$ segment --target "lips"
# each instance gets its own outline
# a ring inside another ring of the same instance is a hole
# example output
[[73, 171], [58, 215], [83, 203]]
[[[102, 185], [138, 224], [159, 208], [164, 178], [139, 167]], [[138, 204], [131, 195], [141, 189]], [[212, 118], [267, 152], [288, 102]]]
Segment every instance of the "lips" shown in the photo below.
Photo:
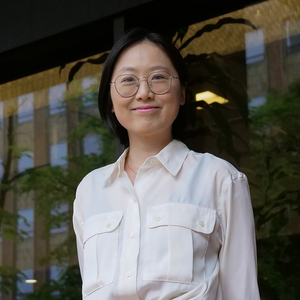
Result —
[[152, 106], [139, 106], [141, 107], [137, 107], [133, 109], [134, 111], [143, 112], [149, 112], [157, 109], [160, 107]]

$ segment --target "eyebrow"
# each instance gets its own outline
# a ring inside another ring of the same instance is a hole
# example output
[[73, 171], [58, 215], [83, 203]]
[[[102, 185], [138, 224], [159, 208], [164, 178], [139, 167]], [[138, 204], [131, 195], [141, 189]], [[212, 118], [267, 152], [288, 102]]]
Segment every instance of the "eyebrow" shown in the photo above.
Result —
[[[170, 72], [169, 68], [163, 65], [156, 65], [150, 68], [149, 69], [150, 72], [157, 70], [164, 70], [170, 73]], [[125, 71], [130, 71], [134, 72], [139, 71], [136, 68], [127, 66], [122, 67], [118, 72], [120, 72], [118, 73]]]

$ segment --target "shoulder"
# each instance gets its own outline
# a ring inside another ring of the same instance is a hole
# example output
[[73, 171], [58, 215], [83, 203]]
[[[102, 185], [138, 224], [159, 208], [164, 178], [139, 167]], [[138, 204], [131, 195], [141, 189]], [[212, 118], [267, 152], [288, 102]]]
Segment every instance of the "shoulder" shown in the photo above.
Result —
[[194, 160], [198, 167], [206, 173], [211, 176], [217, 176], [226, 179], [227, 177], [228, 181], [230, 181], [238, 177], [242, 177], [244, 174], [240, 171], [232, 164], [226, 160], [210, 153], [201, 153], [195, 152], [191, 150], [189, 155], [189, 159]]
[[82, 189], [83, 190], [86, 191], [91, 188], [91, 187], [96, 185], [99, 186], [103, 184], [108, 174], [111, 174], [115, 168], [115, 163], [96, 169], [90, 172], [86, 175], [84, 177], [78, 185], [77, 188], [77, 193], [80, 193]]

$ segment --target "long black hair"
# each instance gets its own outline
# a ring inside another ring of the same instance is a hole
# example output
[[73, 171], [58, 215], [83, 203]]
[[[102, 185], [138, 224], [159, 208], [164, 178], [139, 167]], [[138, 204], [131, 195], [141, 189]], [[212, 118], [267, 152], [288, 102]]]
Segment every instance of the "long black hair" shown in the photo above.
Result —
[[[164, 36], [157, 33], [149, 33], [145, 28], [136, 28], [129, 31], [121, 38], [117, 41], [111, 50], [106, 60], [102, 73], [98, 97], [98, 107], [102, 119], [109, 129], [120, 141], [125, 147], [129, 146], [128, 131], [120, 124], [112, 110], [112, 102], [110, 92], [110, 84], [115, 65], [121, 53], [130, 46], [139, 42], [148, 41], [154, 44], [163, 50], [170, 59], [179, 76], [182, 85], [187, 85], [187, 73], [185, 63], [181, 55], [171, 40]], [[172, 127], [172, 136], [176, 139], [182, 139], [184, 129], [186, 125], [186, 120], [185, 105], [181, 105], [177, 117], [174, 121]]]

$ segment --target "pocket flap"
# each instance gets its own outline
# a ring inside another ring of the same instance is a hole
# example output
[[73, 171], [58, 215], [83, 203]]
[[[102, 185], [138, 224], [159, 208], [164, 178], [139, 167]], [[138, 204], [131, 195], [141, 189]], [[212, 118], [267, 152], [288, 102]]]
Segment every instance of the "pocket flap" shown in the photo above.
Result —
[[211, 209], [206, 208], [194, 205], [179, 203], [167, 203], [155, 206], [148, 208], [147, 215], [147, 225], [149, 228], [153, 228], [161, 226], [179, 226], [188, 228], [201, 233], [210, 234], [213, 230], [215, 225], [216, 217], [216, 211]]
[[91, 217], [86, 220], [84, 226], [83, 242], [86, 243], [87, 240], [93, 236], [99, 234], [110, 232], [116, 229], [118, 226], [123, 216], [123, 211], [113, 211], [115, 212], [104, 213], [98, 214]]

